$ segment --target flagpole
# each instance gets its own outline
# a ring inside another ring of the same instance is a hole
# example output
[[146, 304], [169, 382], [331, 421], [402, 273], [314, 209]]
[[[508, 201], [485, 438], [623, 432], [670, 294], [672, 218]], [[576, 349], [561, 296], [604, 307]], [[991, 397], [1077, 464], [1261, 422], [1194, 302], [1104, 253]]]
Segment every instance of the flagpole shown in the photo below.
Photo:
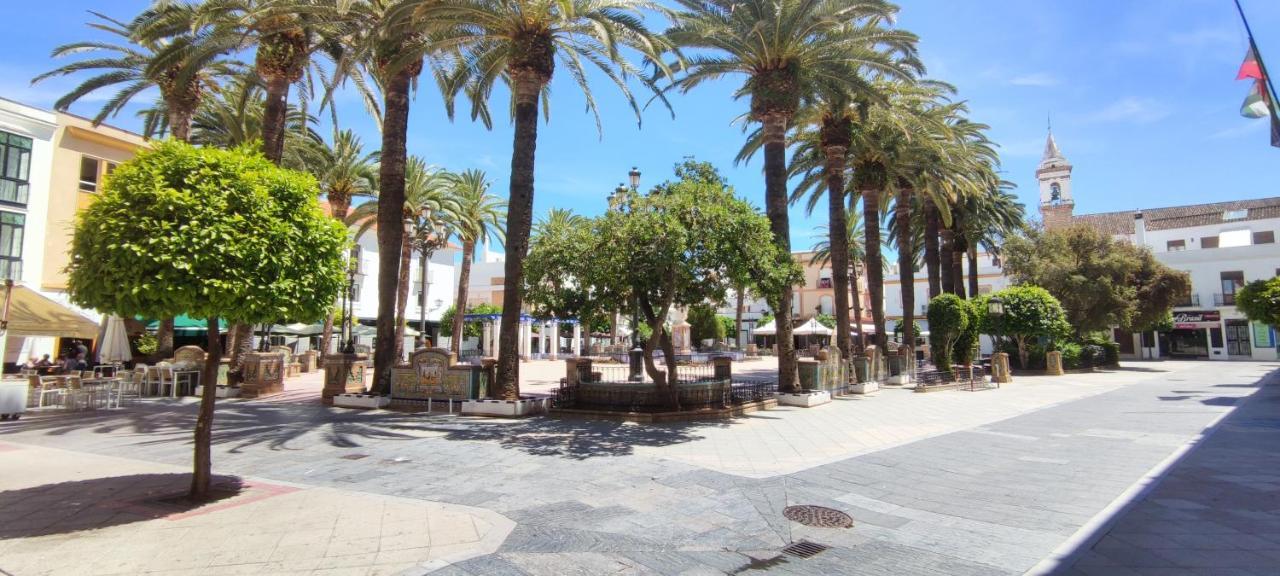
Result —
[[1276, 93], [1270, 76], [1267, 72], [1263, 59], [1257, 46], [1249, 24], [1241, 6], [1240, 0], [1233, 0], [1245, 28], [1251, 50], [1257, 62], [1265, 82], [1268, 99], [1267, 105], [1272, 121], [1272, 146], [1280, 146], [1276, 141], [1277, 134], [1276, 129], [1280, 124], [1280, 117], [1276, 110]]

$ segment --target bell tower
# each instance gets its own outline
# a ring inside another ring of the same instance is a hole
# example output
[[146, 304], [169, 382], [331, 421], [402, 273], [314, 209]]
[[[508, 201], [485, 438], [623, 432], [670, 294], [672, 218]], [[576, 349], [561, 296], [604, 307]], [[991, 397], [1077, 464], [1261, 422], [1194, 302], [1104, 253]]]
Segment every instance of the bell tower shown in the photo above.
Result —
[[1071, 178], [1072, 166], [1061, 153], [1050, 130], [1042, 159], [1036, 171], [1040, 193], [1040, 212], [1046, 229], [1057, 227], [1070, 223], [1073, 216], [1074, 204], [1071, 187]]

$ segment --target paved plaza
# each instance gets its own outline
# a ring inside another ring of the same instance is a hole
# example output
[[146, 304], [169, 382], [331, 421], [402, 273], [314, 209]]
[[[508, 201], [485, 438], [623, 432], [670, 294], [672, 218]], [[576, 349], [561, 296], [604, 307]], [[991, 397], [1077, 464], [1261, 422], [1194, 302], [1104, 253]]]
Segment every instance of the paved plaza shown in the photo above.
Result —
[[[319, 383], [297, 379], [283, 398], [218, 403], [213, 464], [225, 498], [192, 510], [164, 498], [184, 489], [196, 404], [191, 400], [148, 400], [114, 411], [36, 414], [0, 425], [0, 570], [9, 574], [548, 574], [711, 574], [761, 572], [792, 574], [1266, 574], [1280, 559], [1277, 386], [1274, 363], [1164, 362], [1128, 364], [1121, 370], [1056, 377], [1023, 377], [999, 390], [918, 394], [896, 388], [811, 409], [777, 408], [728, 421], [657, 425], [542, 418], [510, 420], [327, 408], [315, 401]], [[782, 509], [801, 503], [837, 508], [855, 519], [850, 529], [811, 528], [786, 520]], [[544, 391], [564, 367], [550, 362], [525, 365], [530, 392]], [[782, 554], [783, 547], [804, 540], [830, 547], [808, 558]], [[768, 361], [734, 366], [738, 371], [772, 368]]]

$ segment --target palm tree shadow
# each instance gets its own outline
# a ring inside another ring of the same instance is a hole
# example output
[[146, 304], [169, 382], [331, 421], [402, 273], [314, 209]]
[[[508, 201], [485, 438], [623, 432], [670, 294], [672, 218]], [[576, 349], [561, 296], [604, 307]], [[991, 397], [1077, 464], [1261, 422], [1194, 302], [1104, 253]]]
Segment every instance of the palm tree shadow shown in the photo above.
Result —
[[72, 533], [164, 518], [198, 511], [202, 508], [241, 494], [245, 487], [239, 478], [228, 476], [213, 476], [210, 499], [194, 501], [186, 497], [191, 477], [188, 473], [135, 474], [56, 483], [0, 492], [0, 510], [4, 510], [4, 522], [0, 527], [0, 540]]

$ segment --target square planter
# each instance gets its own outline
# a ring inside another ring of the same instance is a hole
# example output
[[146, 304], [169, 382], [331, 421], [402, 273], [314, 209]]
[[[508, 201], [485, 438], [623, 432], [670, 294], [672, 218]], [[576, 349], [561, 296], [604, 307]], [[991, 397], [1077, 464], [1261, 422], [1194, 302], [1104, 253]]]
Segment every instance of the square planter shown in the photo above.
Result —
[[812, 407], [830, 403], [832, 399], [830, 392], [818, 390], [792, 393], [778, 392], [777, 397], [779, 405], [789, 406]]
[[341, 394], [333, 397], [333, 405], [339, 407], [369, 409], [376, 409], [383, 408], [389, 405], [391, 401], [391, 397], [363, 394]]
[[[240, 388], [226, 385], [217, 385], [215, 391], [215, 398], [235, 398], [240, 396]], [[202, 396], [204, 386], [197, 386], [195, 390], [195, 395], [198, 397]]]
[[498, 416], [503, 417], [517, 417], [545, 413], [549, 405], [549, 398], [538, 398], [526, 397], [516, 401], [482, 399], [478, 400], [463, 400], [461, 413], [465, 415]]
[[867, 394], [876, 392], [880, 389], [878, 383], [874, 381], [870, 381], [868, 382], [864, 382], [852, 385], [849, 388], [850, 393], [855, 394]]
[[889, 376], [885, 383], [888, 385], [905, 385], [910, 383], [910, 375], [905, 373], [896, 375]]

